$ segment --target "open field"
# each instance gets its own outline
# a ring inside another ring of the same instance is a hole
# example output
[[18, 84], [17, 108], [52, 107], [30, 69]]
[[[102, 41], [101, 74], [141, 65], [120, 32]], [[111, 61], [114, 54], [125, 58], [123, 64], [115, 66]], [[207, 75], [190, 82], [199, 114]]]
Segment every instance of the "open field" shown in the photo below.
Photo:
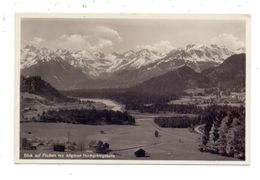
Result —
[[[67, 141], [69, 133], [70, 141], [87, 144], [92, 140], [101, 140], [109, 143], [112, 151], [109, 153], [115, 155], [115, 159], [138, 159], [134, 156], [134, 152], [139, 148], [143, 148], [150, 156], [142, 159], [171, 160], [235, 160], [235, 159], [208, 153], [203, 153], [198, 150], [198, 140], [200, 136], [199, 134], [189, 132], [188, 129], [166, 128], [161, 128], [156, 125], [150, 117], [146, 118], [142, 117], [136, 119], [137, 126], [119, 125], [101, 125], [97, 126], [89, 125], [80, 125], [60, 123], [21, 123], [21, 137], [41, 139], [47, 141], [52, 140], [56, 142], [63, 142]], [[38, 150], [22, 150], [21, 154], [29, 152], [32, 153], [44, 153], [55, 152], [50, 149], [39, 148]], [[159, 130], [159, 139], [154, 136], [154, 130]], [[104, 131], [104, 134], [99, 132]], [[86, 152], [90, 152], [87, 149]], [[75, 152], [76, 154], [80, 152]]]
[[[45, 145], [41, 145], [37, 147], [37, 150], [21, 150], [21, 159], [25, 153], [35, 154], [39, 153], [64, 154], [95, 154], [92, 149], [87, 145], [93, 140], [106, 142], [109, 143], [111, 151], [109, 154], [114, 156], [112, 157], [116, 159], [138, 159], [171, 160], [237, 160], [235, 159], [210, 153], [200, 152], [198, 149], [199, 139], [201, 135], [196, 131], [198, 133], [191, 132], [186, 128], [162, 128], [155, 124], [153, 120], [156, 117], [185, 116], [194, 117], [194, 114], [183, 114], [164, 112], [158, 114], [140, 113], [136, 111], [129, 111], [130, 114], [136, 118], [136, 126], [128, 125], [86, 125], [80, 124], [58, 123], [30, 122], [25, 122], [21, 123], [20, 131], [21, 137], [31, 140], [37, 139], [45, 142]], [[73, 103], [56, 105], [56, 109], [71, 108], [78, 108], [84, 106], [96, 107], [98, 109], [111, 109], [122, 110], [125, 108], [120, 104], [111, 100], [97, 99], [93, 99], [90, 104], [84, 104], [91, 99], [80, 99], [84, 103], [79, 106]], [[69, 141], [77, 144], [84, 145], [84, 151], [62, 152], [55, 152], [52, 147], [46, 142], [65, 143]], [[134, 152], [141, 147], [143, 149], [148, 153], [149, 157], [141, 158], [136, 158]], [[153, 135], [156, 130], [160, 133], [158, 139]], [[46, 109], [51, 109], [48, 105]]]

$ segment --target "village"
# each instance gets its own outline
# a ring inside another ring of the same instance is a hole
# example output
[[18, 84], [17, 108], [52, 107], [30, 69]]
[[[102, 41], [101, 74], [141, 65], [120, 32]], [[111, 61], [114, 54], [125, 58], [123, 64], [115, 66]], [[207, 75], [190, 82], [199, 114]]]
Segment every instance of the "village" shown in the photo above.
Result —
[[189, 89], [185, 91], [186, 95], [181, 97], [180, 99], [170, 101], [168, 104], [174, 104], [193, 105], [197, 105], [201, 107], [206, 107], [209, 105], [223, 105], [236, 106], [238, 107], [245, 104], [245, 92], [226, 92], [222, 91], [218, 88], [210, 89], [196, 88], [198, 89]]

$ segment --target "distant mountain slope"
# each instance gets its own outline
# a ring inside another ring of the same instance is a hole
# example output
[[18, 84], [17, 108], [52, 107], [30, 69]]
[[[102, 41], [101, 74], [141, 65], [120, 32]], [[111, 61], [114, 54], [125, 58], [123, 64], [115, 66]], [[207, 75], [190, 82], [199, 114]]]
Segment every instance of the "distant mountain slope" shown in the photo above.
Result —
[[189, 88], [202, 87], [210, 87], [210, 79], [205, 76], [201, 74], [194, 71], [194, 70], [187, 66], [182, 66], [180, 68], [157, 77], [153, 78], [142, 83], [141, 84], [130, 89], [130, 91], [132, 91], [157, 95], [175, 94], [176, 95], [183, 93], [184, 90]]
[[169, 72], [165, 74], [152, 78], [136, 86], [130, 88], [130, 91], [137, 92], [144, 94], [165, 95], [169, 95], [173, 94], [177, 95], [183, 93], [184, 89], [195, 88], [207, 88], [218, 87], [223, 90], [235, 91], [237, 92], [241, 91], [245, 91], [245, 54], [241, 54], [237, 55], [233, 55], [226, 60], [221, 64], [219, 66], [210, 68], [205, 70], [201, 73], [196, 72], [191, 68], [187, 66], [183, 66], [175, 70]]
[[73, 99], [69, 98], [62, 94], [48, 83], [43, 80], [39, 77], [38, 76], [30, 77], [23, 77], [22, 75], [20, 82], [20, 89], [21, 93], [28, 93], [37, 95], [46, 99], [50, 101], [62, 102], [69, 101], [73, 101]]
[[71, 86], [77, 82], [82, 80], [86, 78], [86, 75], [79, 69], [72, 66], [66, 62], [64, 61], [59, 57], [54, 57], [56, 58], [49, 61], [42, 61], [27, 68], [21, 70], [21, 75], [28, 76], [39, 76], [44, 80], [48, 82], [54, 86], [55, 88], [62, 89], [67, 88]]
[[240, 54], [237, 54], [230, 57], [225, 60], [222, 64], [217, 67], [213, 67], [205, 70], [201, 73], [204, 75], [210, 78], [213, 84], [215, 84], [224, 90], [237, 91], [244, 91], [245, 89], [245, 85], [246, 65], [246, 57], [244, 53]]

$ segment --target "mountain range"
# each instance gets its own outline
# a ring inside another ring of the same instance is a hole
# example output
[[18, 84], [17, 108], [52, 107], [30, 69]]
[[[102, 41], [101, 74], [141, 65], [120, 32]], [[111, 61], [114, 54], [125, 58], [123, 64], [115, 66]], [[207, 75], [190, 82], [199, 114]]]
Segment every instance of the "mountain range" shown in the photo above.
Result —
[[183, 48], [174, 49], [169, 52], [164, 54], [146, 49], [137, 50], [137, 51], [132, 50], [122, 53], [115, 53], [107, 54], [97, 51], [96, 52], [85, 50], [77, 51], [73, 52], [68, 50], [62, 49], [52, 50], [45, 48], [39, 49], [31, 45], [28, 45], [21, 49], [21, 74], [25, 76], [40, 76], [55, 87], [59, 89], [85, 89], [120, 88], [127, 88], [135, 86], [145, 81], [172, 71], [183, 66], [189, 67], [197, 73], [204, 72], [205, 69], [217, 67], [221, 64], [229, 57], [239, 53], [244, 52], [244, 49], [233, 51], [225, 47], [214, 45], [198, 45], [190, 44]]
[[125, 104], [137, 103], [166, 102], [180, 97], [185, 94], [185, 90], [190, 89], [203, 88], [207, 88], [208, 90], [218, 88], [222, 91], [229, 92], [245, 92], [245, 79], [246, 57], [244, 53], [233, 55], [226, 59], [223, 63], [218, 66], [209, 68], [201, 72], [197, 72], [188, 66], [184, 65], [178, 68], [161, 75], [152, 78], [129, 88], [113, 89], [80, 89], [63, 91], [59, 91], [46, 81], [42, 80], [40, 76], [27, 77], [21, 76], [21, 93], [26, 93], [38, 95], [48, 100], [58, 102], [73, 101], [73, 99], [67, 97], [64, 95], [81, 97], [102, 98], [107, 98], [114, 99]]
[[217, 87], [224, 91], [234, 91], [236, 92], [245, 91], [245, 54], [236, 54], [226, 59], [223, 63], [216, 67], [209, 68], [199, 73], [195, 71], [191, 68], [185, 65], [177, 69], [156, 77], [150, 79], [140, 84], [129, 89], [130, 91], [145, 94], [160, 95], [158, 96], [167, 95], [179, 95], [183, 93], [185, 89], [196, 88], [212, 88]]

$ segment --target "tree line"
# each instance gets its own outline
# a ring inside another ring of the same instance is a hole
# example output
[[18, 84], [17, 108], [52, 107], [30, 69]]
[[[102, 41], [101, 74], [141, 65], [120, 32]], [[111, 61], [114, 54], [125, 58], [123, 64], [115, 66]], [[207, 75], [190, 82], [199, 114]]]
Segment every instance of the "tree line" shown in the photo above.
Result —
[[100, 125], [105, 124], [109, 124], [130, 125], [135, 125], [135, 118], [130, 115], [126, 112], [115, 111], [109, 110], [97, 110], [94, 108], [92, 109], [72, 109], [70, 110], [66, 109], [54, 110], [50, 110], [41, 114], [39, 118], [39, 121], [46, 122], [61, 122], [79, 124]]
[[[135, 109], [138, 110], [142, 113], [154, 113], [156, 114], [160, 112], [175, 112], [181, 114], [201, 114], [204, 110], [203, 108], [196, 105], [192, 105], [186, 104], [188, 105], [182, 104], [173, 104], [161, 103], [157, 103], [155, 104], [151, 104], [147, 106], [148, 105], [142, 104], [138, 104], [138, 108]], [[126, 109], [130, 108], [128, 107], [130, 106], [126, 106]]]
[[178, 117], [156, 117], [153, 121], [161, 127], [170, 128], [186, 128], [190, 127], [193, 128], [195, 124], [199, 124], [202, 123], [200, 117], [195, 117], [182, 116]]

